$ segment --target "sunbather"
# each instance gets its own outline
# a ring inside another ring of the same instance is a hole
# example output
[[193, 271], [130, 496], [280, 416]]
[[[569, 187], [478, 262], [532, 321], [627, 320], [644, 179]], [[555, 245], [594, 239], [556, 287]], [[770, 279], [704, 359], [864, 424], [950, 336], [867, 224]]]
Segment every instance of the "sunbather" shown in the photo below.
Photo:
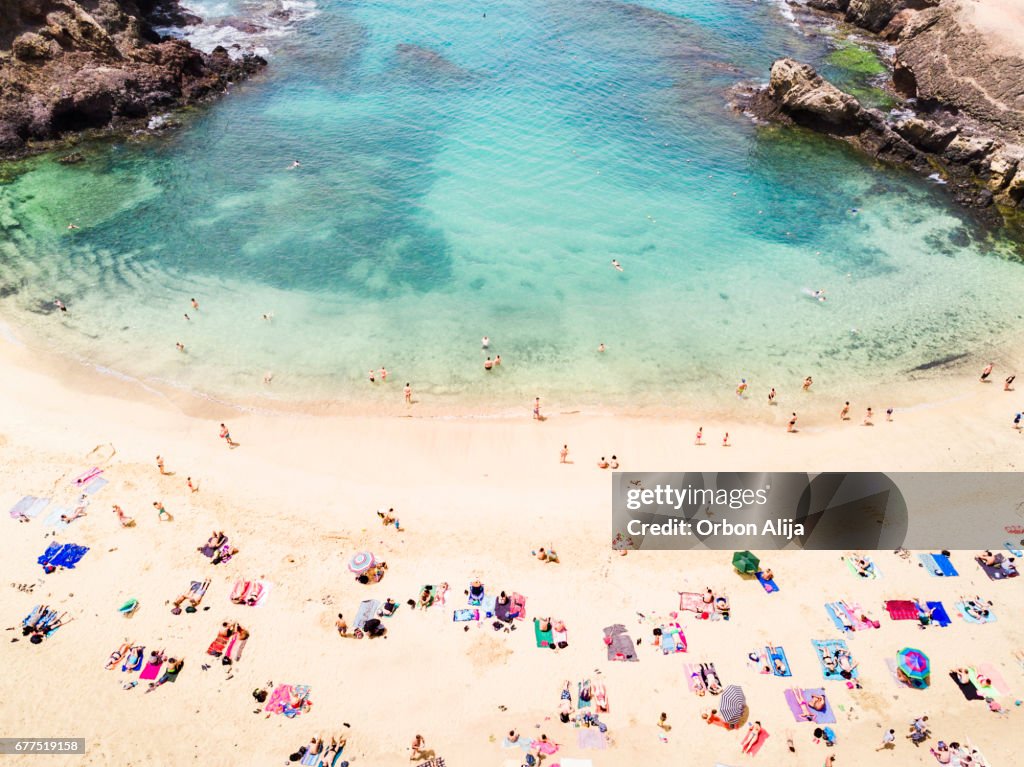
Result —
[[397, 603], [389, 597], [387, 597], [382, 607], [381, 613], [385, 616], [392, 616], [398, 607]]
[[182, 668], [184, 661], [181, 659], [170, 658], [167, 666], [162, 676], [157, 681], [150, 683], [146, 691], [147, 693], [168, 682], [174, 680]]
[[755, 721], [754, 723], [748, 726], [748, 730], [743, 739], [741, 745], [743, 754], [750, 753], [751, 750], [757, 742], [761, 733], [762, 727], [760, 721]]
[[836, 661], [825, 646], [818, 648], [820, 649], [821, 659], [824, 666], [829, 673], [836, 673]]
[[858, 575], [862, 577], [869, 577], [872, 566], [871, 562], [867, 559], [863, 557], [856, 557], [852, 559]]
[[571, 682], [567, 679], [564, 683], [563, 688], [560, 694], [560, 699], [558, 708], [559, 712], [559, 719], [564, 723], [569, 723], [571, 715], [573, 711], [571, 687]]
[[713, 666], [707, 663], [701, 663], [700, 668], [701, 676], [705, 684], [708, 691], [712, 694], [716, 695], [721, 693], [722, 689], [721, 683]]
[[851, 679], [854, 672], [858, 665], [857, 661], [854, 661], [850, 652], [844, 648], [838, 648], [835, 653], [835, 658], [840, 670], [840, 675], [846, 679]]
[[119, 505], [114, 505], [112, 510], [117, 516], [118, 520], [122, 527], [129, 527], [134, 525], [134, 519], [127, 516]]
[[1002, 558], [1000, 554], [995, 554], [990, 550], [986, 550], [978, 555], [977, 559], [983, 564], [990, 566], [996, 566], [1001, 562]]
[[824, 696], [816, 693], [812, 695], [810, 701], [805, 698], [802, 689], [798, 688], [793, 688], [794, 697], [800, 709], [801, 716], [809, 721], [815, 720], [815, 712], [823, 712], [826, 707], [826, 701]]
[[484, 587], [480, 580], [476, 579], [470, 584], [470, 588], [468, 592], [471, 601], [479, 601], [483, 599], [484, 595]]
[[697, 671], [691, 672], [691, 685], [695, 694], [701, 697], [705, 696], [707, 689], [702, 676]]
[[60, 520], [65, 523], [69, 523], [87, 515], [87, 513], [83, 507], [77, 507], [71, 515], [64, 514], [60, 515]]
[[419, 596], [419, 607], [422, 609], [427, 609], [434, 603], [434, 594], [432, 586], [429, 585], [424, 587]]

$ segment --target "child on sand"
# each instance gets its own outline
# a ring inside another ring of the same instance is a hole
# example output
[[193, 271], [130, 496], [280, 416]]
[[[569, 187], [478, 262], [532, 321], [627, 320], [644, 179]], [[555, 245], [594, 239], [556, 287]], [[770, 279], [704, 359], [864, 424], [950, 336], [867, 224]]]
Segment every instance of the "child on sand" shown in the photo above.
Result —
[[560, 452], [560, 463], [564, 464], [567, 463], [567, 458], [569, 451], [566, 443], [563, 447]]
[[849, 420], [850, 403], [847, 400], [841, 410], [840, 414], [840, 418], [843, 422]]
[[224, 423], [220, 423], [220, 437], [225, 440], [227, 445], [230, 447], [234, 447], [238, 444], [232, 440], [228, 427]]
[[702, 426], [698, 428], [695, 439], [695, 445], [702, 445], [703, 443], [702, 438], [703, 430]]
[[863, 425], [868, 426], [873, 426], [873, 409], [869, 406], [866, 411], [865, 416], [863, 421]]
[[404, 389], [404, 400], [407, 405], [412, 405], [412, 392], [411, 387], [409, 382], [406, 382]]
[[162, 520], [165, 516], [169, 520], [171, 519], [171, 515], [167, 512], [163, 504], [159, 501], [153, 502], [153, 506], [156, 510], [158, 514], [158, 520]]

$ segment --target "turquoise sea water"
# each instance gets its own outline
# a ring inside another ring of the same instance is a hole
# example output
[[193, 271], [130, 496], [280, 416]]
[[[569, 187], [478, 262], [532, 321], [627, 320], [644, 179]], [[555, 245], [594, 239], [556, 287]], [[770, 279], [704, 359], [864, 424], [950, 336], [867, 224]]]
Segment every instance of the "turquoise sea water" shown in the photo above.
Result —
[[[0, 316], [41, 344], [126, 374], [224, 396], [300, 399], [398, 399], [405, 380], [434, 402], [521, 402], [537, 395], [580, 404], [669, 404], [726, 392], [743, 376], [764, 388], [803, 379], [882, 382], [920, 363], [987, 344], [994, 326], [1011, 330], [1023, 322], [999, 298], [1021, 286], [1024, 267], [990, 253], [929, 182], [871, 167], [839, 144], [798, 133], [758, 126], [727, 108], [726, 90], [738, 81], [765, 80], [771, 61], [782, 54], [821, 63], [833, 48], [825, 36], [807, 36], [783, 19], [776, 5], [745, 0], [653, 0], [643, 3], [571, 0], [523, 0], [490, 2], [317, 0], [314, 14], [258, 41], [270, 50], [267, 73], [160, 137], [91, 148], [86, 163], [67, 167], [41, 157], [0, 187]], [[252, 11], [257, 4], [239, 2], [194, 3], [208, 18]], [[504, 365], [485, 375], [480, 339], [485, 334]], [[388, 367], [395, 385], [370, 387], [366, 370]], [[807, 297], [806, 288], [826, 288], [826, 304]], [[56, 295], [71, 307], [68, 316], [51, 310]]]

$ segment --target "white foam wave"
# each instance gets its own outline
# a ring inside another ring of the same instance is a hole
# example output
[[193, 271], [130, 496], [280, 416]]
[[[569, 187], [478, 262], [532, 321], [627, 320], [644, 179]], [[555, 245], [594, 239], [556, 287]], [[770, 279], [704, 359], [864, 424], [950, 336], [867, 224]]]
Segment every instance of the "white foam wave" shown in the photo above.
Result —
[[155, 29], [159, 34], [186, 39], [196, 48], [209, 52], [221, 45], [234, 59], [250, 53], [266, 57], [272, 55], [275, 48], [275, 40], [293, 33], [298, 24], [315, 16], [318, 12], [316, 0], [273, 0], [255, 8], [248, 6], [239, 9], [234, 3], [202, 0], [188, 0], [181, 3], [182, 8], [202, 18], [203, 23], [182, 27], [159, 27]]

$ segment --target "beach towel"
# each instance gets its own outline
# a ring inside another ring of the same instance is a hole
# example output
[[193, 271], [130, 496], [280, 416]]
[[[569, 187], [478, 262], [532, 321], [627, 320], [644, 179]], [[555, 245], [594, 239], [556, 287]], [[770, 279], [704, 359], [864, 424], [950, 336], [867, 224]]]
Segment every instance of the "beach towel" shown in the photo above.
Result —
[[221, 634], [218, 634], [209, 647], [207, 651], [208, 654], [215, 657], [220, 657], [223, 653], [229, 638]]
[[870, 557], [863, 557], [867, 563], [867, 575], [860, 575], [853, 559], [849, 557], [845, 557], [844, 559], [850, 572], [857, 577], [861, 579], [877, 579], [881, 577], [881, 573], [877, 566]]
[[[768, 658], [771, 669], [773, 675], [787, 677], [792, 676], [789, 664], [784, 649], [780, 646], [770, 647], [765, 647], [765, 652]], [[780, 660], [783, 667], [781, 671], [777, 668], [776, 660]]]
[[996, 559], [999, 564], [995, 565], [987, 565], [979, 558], [974, 559], [982, 568], [991, 580], [1003, 580], [1009, 578], [1015, 577], [1019, 574], [1015, 567], [1009, 572], [1003, 569], [1002, 565], [1004, 558], [1002, 554], [997, 554]]
[[90, 482], [103, 473], [103, 470], [97, 467], [93, 467], [85, 471], [72, 481], [71, 484], [78, 486], [84, 485]]
[[639, 660], [635, 652], [635, 645], [622, 624], [615, 624], [603, 629], [607, 651], [607, 657], [609, 661], [622, 661], [635, 662]]
[[809, 720], [804, 717], [794, 690], [790, 689], [785, 690], [785, 699], [797, 722], [813, 721], [814, 723], [821, 724], [835, 723], [837, 720], [823, 688], [811, 688], [809, 689], [801, 689], [802, 694], [805, 701], [810, 701], [811, 697], [816, 694], [825, 698], [825, 711], [817, 711], [808, 705], [809, 712], [814, 715], [813, 720]]
[[239, 604], [246, 603], [248, 593], [253, 586], [254, 581], [248, 581], [238, 580], [235, 584], [229, 599], [234, 603]]
[[1004, 542], [1004, 546], [1011, 555], [1017, 558], [1024, 558], [1024, 550], [1014, 544], [1010, 541]]
[[686, 652], [687, 648], [687, 644], [685, 636], [680, 625], [677, 623], [660, 626], [662, 632], [659, 643], [663, 654], [679, 653]]
[[87, 484], [83, 491], [84, 494], [88, 495], [92, 495], [101, 490], [110, 483], [108, 480], [101, 477], [97, 477]]
[[948, 556], [941, 553], [931, 555], [936, 565], [944, 577], [958, 577], [959, 575]]
[[62, 515], [70, 516], [72, 512], [68, 509], [58, 505], [51, 505], [50, 512], [44, 520], [43, 524], [48, 527], [52, 527], [58, 530], [63, 530], [68, 528], [70, 523], [61, 519]]
[[560, 649], [564, 649], [568, 646], [567, 635], [567, 630], [558, 631], [553, 629], [552, 634], [552, 642], [554, 646]]
[[266, 705], [263, 711], [275, 714], [279, 714], [283, 712], [285, 705], [289, 703], [293, 689], [291, 685], [283, 684], [278, 686], [274, 689], [269, 697]]
[[12, 506], [9, 513], [12, 518], [31, 517], [35, 515], [28, 513], [39, 499], [34, 496], [25, 496]]
[[546, 631], [541, 631], [539, 627], [540, 623], [539, 619], [534, 618], [534, 622], [536, 646], [539, 648], [548, 648], [552, 643], [552, 632], [550, 628]]
[[599, 680], [592, 683], [593, 700], [598, 713], [607, 713], [609, 710], [609, 702], [606, 688], [603, 682]]
[[[607, 744], [605, 734], [595, 727], [581, 728], [578, 733], [577, 745], [581, 749], [607, 749]], [[563, 766], [566, 761], [562, 760]]]
[[[846, 679], [842, 674], [837, 661], [833, 670], [830, 670], [825, 664], [821, 654], [823, 650], [831, 657], [835, 659], [837, 651], [841, 650], [849, 652], [849, 648], [845, 640], [838, 639], [834, 640], [811, 640], [816, 652], [817, 658], [822, 669], [823, 676], [825, 680], [837, 681], [842, 681]], [[854, 667], [849, 679], [857, 679], [859, 674], [859, 669]]]
[[968, 701], [981, 701], [985, 699], [979, 692], [972, 681], [961, 683], [955, 671], [950, 671], [949, 676], [954, 683]]
[[578, 683], [578, 709], [586, 708], [590, 707], [593, 696], [590, 680], [588, 679]]
[[703, 602], [703, 595], [695, 592], [680, 592], [680, 604], [679, 609], [683, 611], [689, 611], [697, 613], [707, 617], [708, 613], [713, 609], [712, 605], [708, 605]]
[[155, 680], [158, 676], [163, 663], [162, 660], [158, 662], [147, 662], [140, 675], [140, 680]]
[[[837, 603], [826, 603], [824, 606], [829, 617], [838, 630], [845, 632], [854, 630], [852, 625], [853, 621], [852, 618], [844, 608]], [[851, 626], [846, 626], [840, 618], [840, 614], [850, 619]]]
[[765, 592], [769, 594], [777, 592], [781, 589], [778, 584], [774, 579], [770, 581], [765, 580], [763, 576], [763, 572], [759, 571], [754, 574], [755, 576], [765, 591]]
[[378, 600], [363, 600], [360, 604], [354, 623], [354, 630], [362, 630], [368, 620], [375, 618], [380, 610], [381, 604]]
[[996, 614], [990, 609], [987, 616], [981, 617], [975, 617], [969, 613], [964, 602], [957, 602], [954, 606], [964, 620], [970, 623], [981, 625], [987, 623], [991, 623], [997, 620]]
[[843, 608], [853, 623], [853, 629], [857, 631], [880, 628], [880, 622], [876, 620], [861, 620], [856, 616], [864, 615], [867, 617], [859, 603], [855, 603], [850, 605], [844, 609], [842, 604], [837, 603], [840, 608]]
[[518, 620], [524, 620], [526, 616], [526, 608], [527, 598], [523, 595], [516, 592], [513, 592], [511, 599], [513, 617]]
[[290, 698], [282, 707], [282, 713], [289, 718], [293, 718], [308, 710], [311, 705], [309, 697], [312, 688], [308, 685], [296, 685], [293, 692], [298, 699], [297, 705], [293, 707], [290, 702]]
[[480, 617], [480, 611], [476, 609], [460, 608], [462, 609], [455, 609], [453, 613], [453, 621], [456, 622], [479, 621]]
[[[997, 669], [991, 663], [985, 663], [980, 665], [976, 669], [972, 667], [968, 669], [972, 683], [983, 697], [997, 697], [1010, 694], [1010, 689]], [[991, 685], [983, 685], [979, 683], [979, 675], [987, 677], [991, 680]]]
[[748, 752], [749, 756], [755, 756], [761, 749], [769, 736], [768, 731], [762, 727], [757, 739]]
[[75, 565], [80, 561], [89, 550], [88, 547], [68, 543], [64, 545], [60, 551], [51, 559], [49, 563], [51, 567], [61, 567], [67, 569], [74, 569]]
[[45, 569], [48, 566], [53, 558], [62, 550], [63, 544], [52, 541], [43, 554], [38, 557], [37, 560], [38, 564], [43, 565]]
[[891, 600], [885, 602], [885, 609], [889, 614], [892, 620], [919, 620], [919, 612], [915, 603], [909, 600]]
[[25, 517], [34, 518], [38, 516], [46, 509], [50, 502], [50, 499], [44, 498], [35, 498], [33, 502], [25, 513]]
[[[125, 657], [121, 667], [122, 672], [137, 672], [141, 670], [145, 662], [145, 646], [133, 647]], [[137, 653], [136, 659], [134, 663], [130, 662], [133, 653]]]
[[320, 756], [323, 751], [322, 745], [320, 750], [315, 750], [307, 747], [307, 751], [299, 762], [302, 765], [317, 767], [320, 761]]
[[925, 605], [932, 611], [931, 618], [931, 623], [940, 627], [945, 627], [950, 625], [952, 621], [941, 602], [928, 601]]

